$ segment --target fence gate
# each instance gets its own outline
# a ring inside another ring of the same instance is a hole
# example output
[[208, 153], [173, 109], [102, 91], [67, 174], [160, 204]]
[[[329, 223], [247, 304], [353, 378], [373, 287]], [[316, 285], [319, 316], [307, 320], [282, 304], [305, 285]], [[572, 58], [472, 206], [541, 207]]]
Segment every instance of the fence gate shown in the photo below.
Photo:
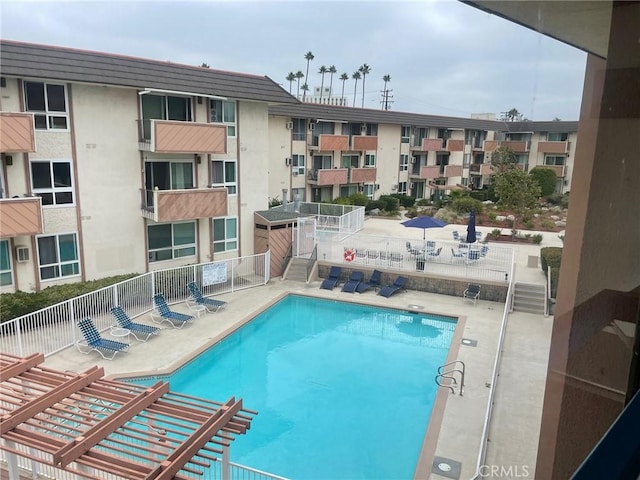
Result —
[[297, 219], [297, 223], [292, 232], [292, 255], [295, 257], [304, 257], [308, 256], [312, 253], [315, 246], [316, 236], [316, 219], [313, 217], [302, 217]]

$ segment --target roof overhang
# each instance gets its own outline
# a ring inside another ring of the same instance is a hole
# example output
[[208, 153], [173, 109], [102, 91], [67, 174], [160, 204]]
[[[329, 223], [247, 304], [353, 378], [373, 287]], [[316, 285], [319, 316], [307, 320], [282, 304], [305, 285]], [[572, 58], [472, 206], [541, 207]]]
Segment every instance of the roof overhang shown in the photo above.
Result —
[[197, 96], [211, 99], [224, 100], [228, 100], [228, 98], [226, 97], [206, 94], [190, 92], [169, 90], [149, 88], [145, 88], [137, 93], [139, 94], [137, 95], [155, 94], [153, 93], [174, 95], [189, 96]]

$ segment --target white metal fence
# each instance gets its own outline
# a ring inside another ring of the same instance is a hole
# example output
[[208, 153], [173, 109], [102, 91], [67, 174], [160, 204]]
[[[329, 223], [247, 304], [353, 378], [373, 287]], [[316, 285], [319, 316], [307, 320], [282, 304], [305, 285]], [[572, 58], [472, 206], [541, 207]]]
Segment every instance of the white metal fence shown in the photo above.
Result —
[[91, 318], [100, 332], [107, 329], [115, 322], [109, 310], [119, 304], [132, 318], [153, 310], [153, 296], [157, 293], [163, 293], [169, 304], [185, 301], [188, 297], [187, 283], [194, 281], [200, 286], [204, 296], [227, 293], [266, 284], [270, 278], [269, 265], [269, 252], [262, 254], [150, 272], [96, 291], [92, 292], [0, 324], [0, 350], [14, 355], [25, 356], [35, 353], [42, 353], [47, 356], [73, 345], [79, 339], [76, 322], [84, 318]]
[[312, 216], [316, 218], [317, 222], [317, 229], [321, 231], [339, 232], [343, 234], [350, 234], [358, 232], [364, 228], [365, 214], [365, 208], [362, 206], [329, 204], [321, 203], [300, 203], [299, 205], [294, 202], [272, 208], [279, 210], [295, 212], [303, 216]]
[[483, 244], [479, 243], [469, 244], [457, 242], [437, 240], [433, 241], [408, 241], [402, 238], [355, 234], [344, 238], [334, 235], [321, 236], [318, 246], [318, 260], [339, 264], [350, 267], [368, 266], [372, 268], [379, 267], [401, 271], [409, 271], [427, 274], [506, 283], [511, 280], [510, 276], [514, 259], [514, 250], [510, 247], [504, 247], [494, 244]]

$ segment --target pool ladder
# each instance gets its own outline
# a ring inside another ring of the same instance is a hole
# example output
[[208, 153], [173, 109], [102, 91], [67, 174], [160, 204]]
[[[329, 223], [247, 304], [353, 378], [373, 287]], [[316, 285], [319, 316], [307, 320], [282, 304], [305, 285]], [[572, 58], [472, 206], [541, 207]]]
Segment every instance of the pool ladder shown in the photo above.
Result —
[[[463, 395], [465, 372], [465, 363], [459, 360], [456, 360], [440, 366], [437, 370], [437, 374], [435, 377], [435, 381], [438, 386], [449, 388], [454, 395], [456, 387], [458, 388], [460, 397]], [[457, 372], [460, 376], [460, 380], [459, 384], [455, 376]], [[445, 379], [449, 380], [448, 384], [441, 383]]]

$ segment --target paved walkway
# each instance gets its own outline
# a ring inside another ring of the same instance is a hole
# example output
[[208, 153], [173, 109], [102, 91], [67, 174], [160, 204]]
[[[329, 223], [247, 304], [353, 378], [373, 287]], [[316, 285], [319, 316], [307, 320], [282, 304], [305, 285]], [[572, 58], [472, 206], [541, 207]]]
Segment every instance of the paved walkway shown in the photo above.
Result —
[[[464, 319], [463, 337], [478, 341], [475, 347], [460, 345], [457, 358], [467, 363], [467, 376], [464, 396], [447, 394], [441, 429], [435, 454], [462, 463], [460, 479], [471, 478], [475, 470], [500, 326], [504, 304], [480, 301], [476, 305], [461, 298], [413, 291], [408, 291], [386, 299], [369, 292], [362, 295], [320, 290], [318, 280], [307, 285], [275, 278], [264, 287], [253, 288], [219, 297], [229, 302], [226, 308], [217, 313], [204, 315], [183, 329], [163, 329], [159, 336], [146, 343], [134, 342], [129, 352], [110, 362], [103, 360], [95, 354], [82, 355], [73, 347], [47, 358], [46, 365], [56, 369], [83, 371], [94, 365], [104, 366], [107, 375], [160, 374], [169, 371], [222, 338], [240, 324], [289, 292], [405, 309], [419, 304], [428, 312], [459, 316]], [[533, 478], [537, 448], [552, 318], [514, 312], [509, 317], [495, 402], [486, 465], [497, 465], [526, 467], [528, 474], [518, 478]], [[366, 220], [364, 232], [375, 235], [397, 236], [408, 239], [422, 239], [422, 230], [402, 227], [399, 220], [376, 218]], [[540, 269], [527, 266], [528, 256], [538, 254], [540, 246], [516, 245], [516, 282], [544, 283], [545, 278]], [[428, 229], [427, 236], [433, 239], [452, 239], [452, 230], [464, 231], [466, 227], [450, 225], [441, 229]], [[544, 233], [543, 245], [562, 245], [556, 233]], [[135, 320], [150, 323], [149, 317], [142, 317]], [[484, 233], [493, 229], [478, 227]], [[430, 478], [439, 479], [444, 477], [434, 474]]]

